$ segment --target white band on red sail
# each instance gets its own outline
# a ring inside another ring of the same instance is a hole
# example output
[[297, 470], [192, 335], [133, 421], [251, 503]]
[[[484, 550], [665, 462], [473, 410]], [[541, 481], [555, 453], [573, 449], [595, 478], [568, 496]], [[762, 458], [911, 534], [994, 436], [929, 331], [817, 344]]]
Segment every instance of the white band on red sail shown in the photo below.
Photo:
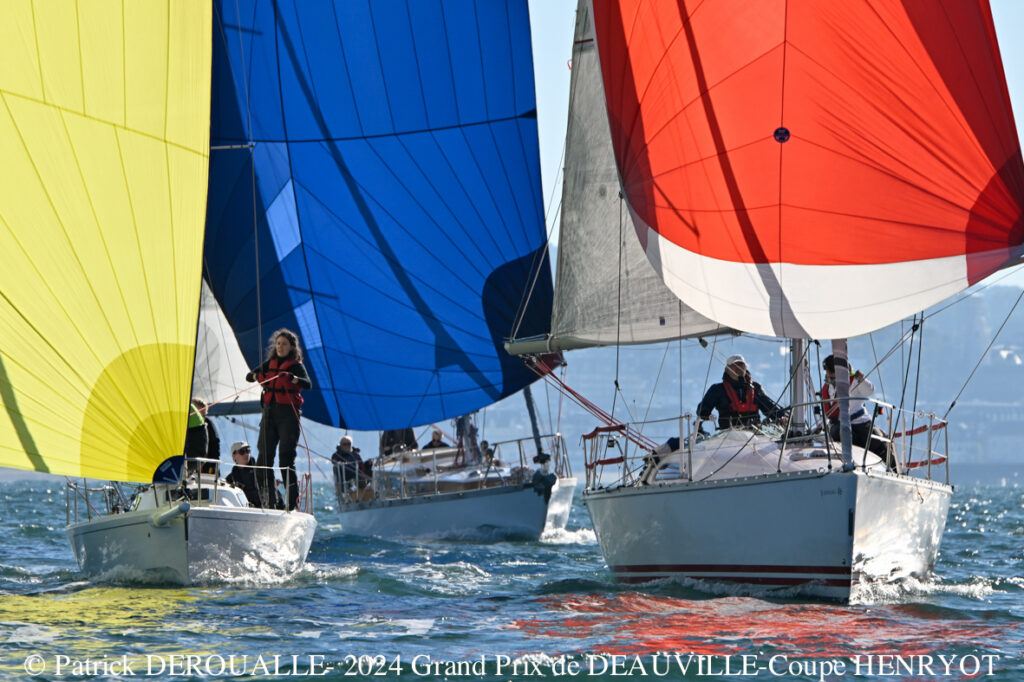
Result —
[[832, 338], [857, 336], [902, 319], [954, 295], [968, 286], [965, 256], [889, 264], [830, 266], [779, 264], [764, 265], [726, 261], [696, 254], [677, 245], [646, 228], [647, 255], [670, 289], [696, 311], [729, 327], [754, 333], [786, 337]]

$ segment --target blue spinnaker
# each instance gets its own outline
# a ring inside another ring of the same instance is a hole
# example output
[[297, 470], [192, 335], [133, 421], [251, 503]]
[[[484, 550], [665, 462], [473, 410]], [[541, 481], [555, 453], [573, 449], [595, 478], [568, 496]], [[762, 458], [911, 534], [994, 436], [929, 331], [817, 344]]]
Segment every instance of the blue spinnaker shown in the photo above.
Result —
[[274, 329], [288, 327], [299, 333], [315, 389], [305, 394], [304, 416], [351, 429], [389, 429], [432, 422], [473, 411], [520, 390], [537, 377], [503, 349], [526, 291], [533, 290], [528, 314], [517, 335], [544, 332], [549, 322], [552, 288], [546, 252], [527, 0], [435, 0], [358, 2], [225, 0], [215, 6], [210, 186], [204, 272], [251, 366], [256, 366]]

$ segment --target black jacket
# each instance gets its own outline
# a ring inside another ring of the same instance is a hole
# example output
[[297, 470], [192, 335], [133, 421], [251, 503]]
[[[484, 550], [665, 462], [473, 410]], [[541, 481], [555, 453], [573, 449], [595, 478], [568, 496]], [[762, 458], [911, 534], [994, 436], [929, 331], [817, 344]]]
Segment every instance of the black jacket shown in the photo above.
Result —
[[358, 481], [362, 470], [362, 460], [359, 454], [358, 449], [354, 448], [347, 452], [342, 450], [340, 445], [332, 455], [332, 461], [336, 488], [343, 485]]
[[[785, 414], [785, 410], [779, 406], [766, 395], [759, 383], [750, 381], [736, 381], [724, 373], [722, 383], [715, 384], [710, 387], [696, 409], [700, 420], [710, 420], [712, 411], [718, 411], [718, 429], [761, 423], [759, 412], [771, 419], [776, 419]], [[740, 402], [745, 402], [749, 391], [754, 391], [754, 410], [749, 413], [741, 413], [734, 409], [725, 386], [727, 382], [732, 388]]]
[[256, 480], [255, 469], [247, 467], [235, 466], [225, 479], [225, 481], [234, 486], [242, 489], [251, 506], [256, 507], [261, 506]]
[[413, 450], [417, 449], [417, 445], [414, 433], [412, 428], [383, 431], [380, 438], [380, 454], [390, 454], [394, 451], [403, 447], [408, 450]]

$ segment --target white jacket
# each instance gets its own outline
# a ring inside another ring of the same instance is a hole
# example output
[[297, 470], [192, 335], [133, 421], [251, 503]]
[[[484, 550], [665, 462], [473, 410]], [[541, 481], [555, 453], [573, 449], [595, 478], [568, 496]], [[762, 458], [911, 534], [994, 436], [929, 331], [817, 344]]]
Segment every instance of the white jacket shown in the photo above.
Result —
[[[851, 378], [849, 407], [851, 418], [851, 424], [856, 424], [867, 423], [871, 421], [872, 416], [865, 407], [865, 399], [871, 396], [874, 392], [874, 384], [864, 376], [863, 380], [858, 380]], [[828, 384], [829, 399], [834, 399], [836, 394], [836, 388], [834, 384]]]

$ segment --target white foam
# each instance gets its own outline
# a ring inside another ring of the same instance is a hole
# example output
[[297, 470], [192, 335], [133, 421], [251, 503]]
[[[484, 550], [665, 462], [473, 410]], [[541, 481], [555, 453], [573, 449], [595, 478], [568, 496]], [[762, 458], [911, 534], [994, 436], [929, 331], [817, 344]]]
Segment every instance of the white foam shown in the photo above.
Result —
[[4, 625], [9, 625], [13, 628], [6, 637], [5, 642], [9, 644], [29, 644], [52, 643], [57, 642], [60, 634], [56, 629], [38, 625], [13, 622], [15, 623], [4, 623]]
[[400, 575], [413, 578], [417, 584], [421, 584], [432, 591], [453, 595], [462, 594], [469, 590], [477, 589], [491, 578], [491, 574], [472, 563], [461, 561], [448, 564], [437, 564], [431, 563], [428, 558], [426, 562], [402, 567], [397, 571]]
[[545, 530], [539, 541], [546, 544], [566, 544], [593, 545], [597, 543], [596, 536], [592, 529], [582, 528], [575, 530], [557, 529]]
[[882, 583], [871, 583], [855, 585], [852, 591], [850, 601], [857, 604], [874, 604], [899, 603], [911, 600], [916, 597], [942, 594], [953, 595], [980, 600], [986, 599], [997, 591], [987, 579], [977, 578], [967, 584], [942, 583], [941, 578], [935, 577], [923, 581], [912, 576], [897, 581]]

